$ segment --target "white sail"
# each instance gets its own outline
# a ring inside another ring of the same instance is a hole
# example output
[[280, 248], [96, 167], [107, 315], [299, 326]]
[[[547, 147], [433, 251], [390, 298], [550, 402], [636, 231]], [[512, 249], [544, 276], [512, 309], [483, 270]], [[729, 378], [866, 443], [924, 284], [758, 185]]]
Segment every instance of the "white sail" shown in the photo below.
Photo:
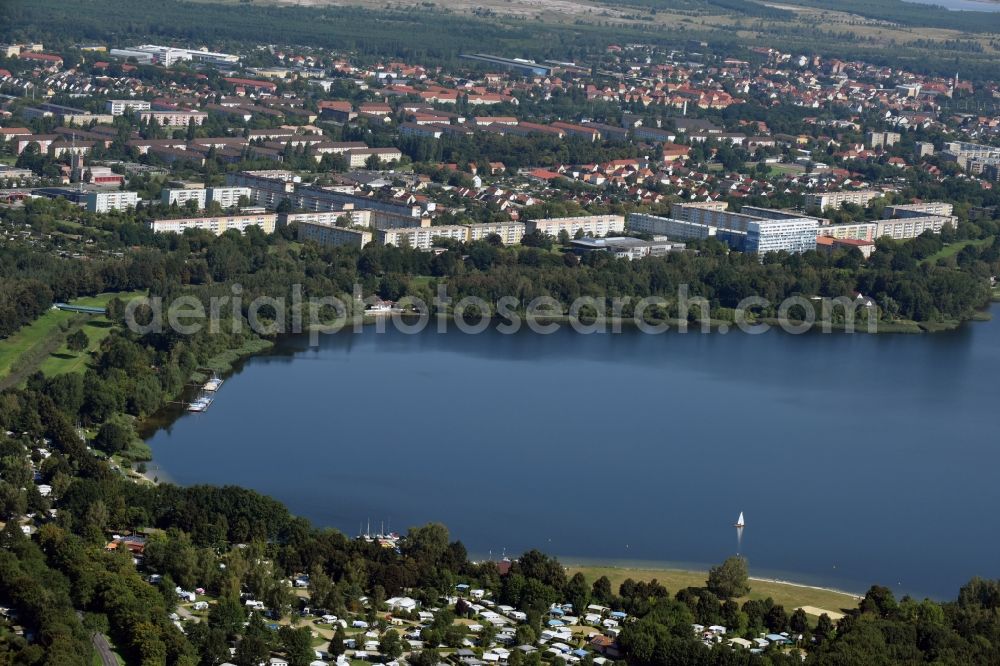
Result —
[[741, 512], [735, 525], [742, 528], [745, 524], [744, 516], [743, 512]]

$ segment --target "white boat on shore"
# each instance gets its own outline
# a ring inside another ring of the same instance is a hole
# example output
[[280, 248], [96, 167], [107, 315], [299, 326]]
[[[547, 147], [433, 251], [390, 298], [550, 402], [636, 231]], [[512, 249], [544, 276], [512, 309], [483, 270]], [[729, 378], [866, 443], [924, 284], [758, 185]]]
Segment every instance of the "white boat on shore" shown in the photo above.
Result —
[[221, 387], [224, 381], [218, 375], [214, 375], [203, 385], [202, 390], [210, 392], [214, 392], [218, 391]]
[[199, 397], [187, 405], [187, 410], [193, 412], [205, 412], [210, 406], [214, 399], [209, 396], [199, 396]]

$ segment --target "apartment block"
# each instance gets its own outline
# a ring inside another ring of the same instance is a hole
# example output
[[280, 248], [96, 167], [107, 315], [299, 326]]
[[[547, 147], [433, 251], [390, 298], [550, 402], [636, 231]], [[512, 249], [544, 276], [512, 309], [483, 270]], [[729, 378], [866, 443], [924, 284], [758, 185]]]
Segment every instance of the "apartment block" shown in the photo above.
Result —
[[840, 191], [806, 194], [804, 204], [806, 209], [817, 208], [821, 210], [841, 208], [845, 204], [852, 204], [860, 206], [866, 206], [873, 200], [882, 196], [882, 192], [873, 190], [844, 190]]
[[195, 201], [198, 209], [202, 210], [206, 207], [207, 201], [207, 193], [206, 189], [200, 187], [198, 188], [166, 188], [161, 191], [161, 203], [168, 206], [175, 204], [182, 207], [186, 205], [190, 201]]
[[92, 191], [87, 194], [86, 205], [88, 211], [98, 213], [106, 213], [112, 211], [125, 210], [136, 207], [138, 203], [138, 194], [135, 192], [121, 191], [116, 190], [112, 191]]
[[558, 236], [561, 231], [566, 231], [571, 237], [580, 232], [596, 237], [605, 236], [609, 233], [623, 233], [625, 226], [625, 217], [620, 215], [593, 215], [587, 216], [531, 220], [526, 223], [526, 232], [531, 233], [537, 231], [548, 236]]
[[664, 235], [670, 238], [688, 240], [700, 240], [716, 236], [717, 228], [713, 226], [692, 223], [687, 221], [645, 214], [633, 213], [628, 215], [627, 222], [628, 230], [636, 232], [657, 235]]
[[186, 128], [192, 123], [197, 126], [202, 125], [207, 118], [207, 113], [196, 111], [175, 110], [171, 111], [155, 111], [149, 110], [140, 113], [140, 120], [147, 122], [154, 120], [162, 127], [177, 127]]
[[430, 227], [413, 227], [376, 230], [376, 238], [380, 244], [427, 250], [432, 248], [434, 239], [443, 238], [466, 242], [469, 230], [465, 225], [443, 225]]
[[234, 229], [244, 232], [249, 226], [257, 226], [265, 233], [273, 233], [276, 225], [276, 214], [266, 214], [238, 215], [230, 215], [154, 220], [150, 222], [151, 229], [157, 233], [169, 232], [182, 233], [188, 229], [199, 229], [206, 230], [219, 235], [229, 230]]
[[877, 221], [876, 238], [888, 237], [898, 240], [914, 238], [929, 230], [935, 233], [940, 233], [945, 224], [954, 224], [954, 218], [947, 216], [931, 215], [924, 217], [907, 217], [883, 220]]
[[212, 187], [207, 189], [207, 203], [218, 203], [224, 210], [238, 206], [240, 198], [243, 197], [250, 199], [251, 195], [251, 191], [249, 187]]
[[854, 223], [830, 225], [821, 227], [818, 230], [820, 236], [828, 237], [836, 239], [847, 239], [867, 241], [871, 241], [875, 240], [877, 232], [877, 224], [873, 222], [868, 223]]
[[467, 225], [468, 229], [468, 240], [471, 241], [483, 240], [492, 234], [497, 234], [505, 245], [511, 245], [520, 243], [525, 233], [526, 224], [519, 222], [495, 222], [493, 223], [480, 223]]
[[151, 107], [151, 102], [144, 100], [107, 100], [105, 110], [113, 116], [120, 116], [124, 114], [126, 109], [130, 109], [134, 112], [150, 111]]
[[312, 241], [322, 245], [333, 246], [346, 246], [362, 248], [373, 240], [373, 236], [371, 232], [309, 222], [296, 222], [297, 236], [300, 241]]

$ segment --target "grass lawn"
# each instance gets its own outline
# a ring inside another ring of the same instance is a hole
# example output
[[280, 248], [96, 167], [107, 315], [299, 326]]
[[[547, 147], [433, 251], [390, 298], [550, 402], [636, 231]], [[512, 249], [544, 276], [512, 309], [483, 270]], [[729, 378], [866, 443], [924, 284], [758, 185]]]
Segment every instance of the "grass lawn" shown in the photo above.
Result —
[[[835, 612], [857, 607], [857, 598], [848, 594], [785, 583], [755, 580], [750, 580], [751, 593], [747, 597], [740, 600], [772, 598], [775, 602], [784, 606], [789, 612], [797, 607], [809, 606]], [[582, 572], [590, 583], [603, 575], [609, 578], [613, 592], [617, 592], [622, 582], [628, 578], [639, 581], [655, 579], [662, 584], [673, 594], [684, 587], [704, 587], [708, 572], [686, 571], [682, 570], [587, 566], [569, 566], [566, 573], [571, 576], [577, 572]]]
[[[70, 372], [83, 372], [91, 352], [98, 349], [102, 340], [108, 336], [113, 325], [102, 315], [92, 315], [51, 309], [13, 335], [0, 341], [0, 388], [20, 383], [28, 375], [39, 369], [48, 375]], [[109, 293], [74, 300], [73, 304], [103, 308], [113, 297], [118, 296], [124, 300], [138, 296], [139, 292], [124, 292], [119, 294]], [[88, 349], [78, 353], [69, 351], [65, 346], [66, 335], [80, 328], [89, 336]]]
[[956, 255], [966, 247], [971, 245], [981, 247], [993, 242], [993, 237], [989, 237], [984, 239], [960, 241], [945, 245], [941, 250], [934, 254], [929, 256], [921, 262], [925, 264], [936, 264], [939, 259], [948, 258]]

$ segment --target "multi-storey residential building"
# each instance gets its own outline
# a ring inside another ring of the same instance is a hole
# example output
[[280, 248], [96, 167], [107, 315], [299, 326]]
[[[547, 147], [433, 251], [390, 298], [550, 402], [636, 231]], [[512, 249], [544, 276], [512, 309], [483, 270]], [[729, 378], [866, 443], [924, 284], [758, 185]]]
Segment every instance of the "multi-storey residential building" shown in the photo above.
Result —
[[950, 216], [953, 214], [953, 204], [945, 202], [922, 202], [920, 203], [887, 206], [883, 212], [883, 218], [914, 217], [922, 217], [927, 215]]
[[193, 188], [164, 188], [161, 192], [161, 203], [168, 206], [175, 204], [179, 206], [184, 206], [190, 201], [195, 201], [199, 210], [203, 210], [206, 206], [207, 202], [207, 192], [203, 187]]
[[207, 118], [207, 113], [198, 111], [177, 110], [165, 111], [159, 111], [149, 110], [140, 112], [140, 120], [147, 122], [154, 120], [162, 127], [187, 127], [192, 123], [197, 126], [202, 125]]
[[468, 225], [468, 240], [471, 241], [483, 240], [492, 234], [497, 234], [505, 245], [511, 245], [520, 243], [525, 233], [525, 224], [520, 222], [496, 222], [492, 223], [481, 223]]
[[629, 230], [636, 232], [657, 235], [664, 235], [671, 238], [689, 240], [698, 240], [716, 236], [717, 228], [713, 226], [693, 223], [687, 221], [645, 214], [633, 213], [628, 215], [627, 223]]
[[348, 246], [362, 248], [373, 240], [372, 232], [309, 222], [296, 222], [297, 238], [302, 241], [313, 241], [322, 245], [337, 246]]
[[106, 213], [111, 211], [124, 210], [137, 207], [138, 201], [138, 194], [135, 192], [113, 190], [111, 191], [92, 191], [87, 194], [86, 202], [87, 210], [91, 212], [100, 213]]
[[261, 213], [263, 214], [208, 216], [204, 217], [154, 220], [150, 222], [151, 229], [157, 233], [169, 232], [182, 233], [188, 229], [203, 229], [219, 235], [228, 230], [236, 229], [242, 232], [251, 226], [256, 226], [266, 233], [273, 233], [276, 225], [276, 214]]
[[596, 237], [606, 236], [609, 232], [620, 233], [624, 231], [625, 225], [625, 217], [620, 215], [592, 215], [586, 216], [529, 220], [526, 224], [526, 232], [531, 233], [537, 231], [548, 236], [558, 236], [561, 231], [566, 231], [571, 237], [580, 232]]
[[867, 206], [873, 199], [883, 196], [883, 193], [875, 190], [844, 190], [832, 192], [812, 193], [806, 194], [804, 204], [806, 209], [816, 208], [820, 210], [837, 209], [848, 203], [860, 206]]
[[413, 227], [376, 230], [376, 237], [379, 243], [386, 245], [393, 245], [399, 247], [408, 247], [416, 249], [431, 249], [434, 239], [445, 238], [463, 242], [467, 240], [469, 229], [464, 225], [443, 225], [428, 227]]
[[211, 187], [207, 189], [207, 203], [217, 203], [224, 209], [229, 209], [238, 206], [240, 198], [243, 197], [250, 199], [251, 191], [249, 187]]
[[108, 100], [106, 103], [106, 110], [113, 116], [120, 116], [124, 114], [127, 108], [135, 112], [147, 111], [151, 109], [151, 102], [144, 100]]
[[866, 223], [851, 223], [830, 225], [819, 227], [818, 232], [821, 236], [837, 239], [849, 239], [867, 241], [872, 241], [876, 238], [877, 228], [877, 224], [873, 222]]
[[[715, 236], [737, 250], [759, 254], [775, 251], [798, 253], [815, 249], [815, 240], [819, 224], [819, 218], [804, 216], [793, 217], [783, 212], [774, 219], [769, 219], [759, 214], [736, 213], [728, 211], [719, 201], [708, 204], [678, 204], [673, 207], [673, 214], [682, 222], [692, 226], [686, 228], [681, 225], [639, 220], [638, 224], [678, 231], [687, 231], [687, 237], [674, 233], [676, 237], [691, 238]], [[701, 232], [696, 227], [703, 227]]]
[[897, 240], [913, 238], [929, 230], [935, 233], [940, 233], [945, 224], [954, 224], [954, 218], [947, 216], [932, 215], [924, 217], [906, 217], [877, 221], [876, 238], [889, 237]]
[[900, 141], [901, 137], [899, 133], [890, 131], [876, 132], [866, 132], [866, 137], [869, 147], [873, 148], [886, 147], [892, 147]]
[[816, 249], [816, 239], [818, 226], [815, 218], [801, 218], [797, 219], [774, 220], [768, 219], [751, 221], [747, 228], [743, 251], [760, 254], [777, 251], [785, 251], [791, 253], [800, 253]]

